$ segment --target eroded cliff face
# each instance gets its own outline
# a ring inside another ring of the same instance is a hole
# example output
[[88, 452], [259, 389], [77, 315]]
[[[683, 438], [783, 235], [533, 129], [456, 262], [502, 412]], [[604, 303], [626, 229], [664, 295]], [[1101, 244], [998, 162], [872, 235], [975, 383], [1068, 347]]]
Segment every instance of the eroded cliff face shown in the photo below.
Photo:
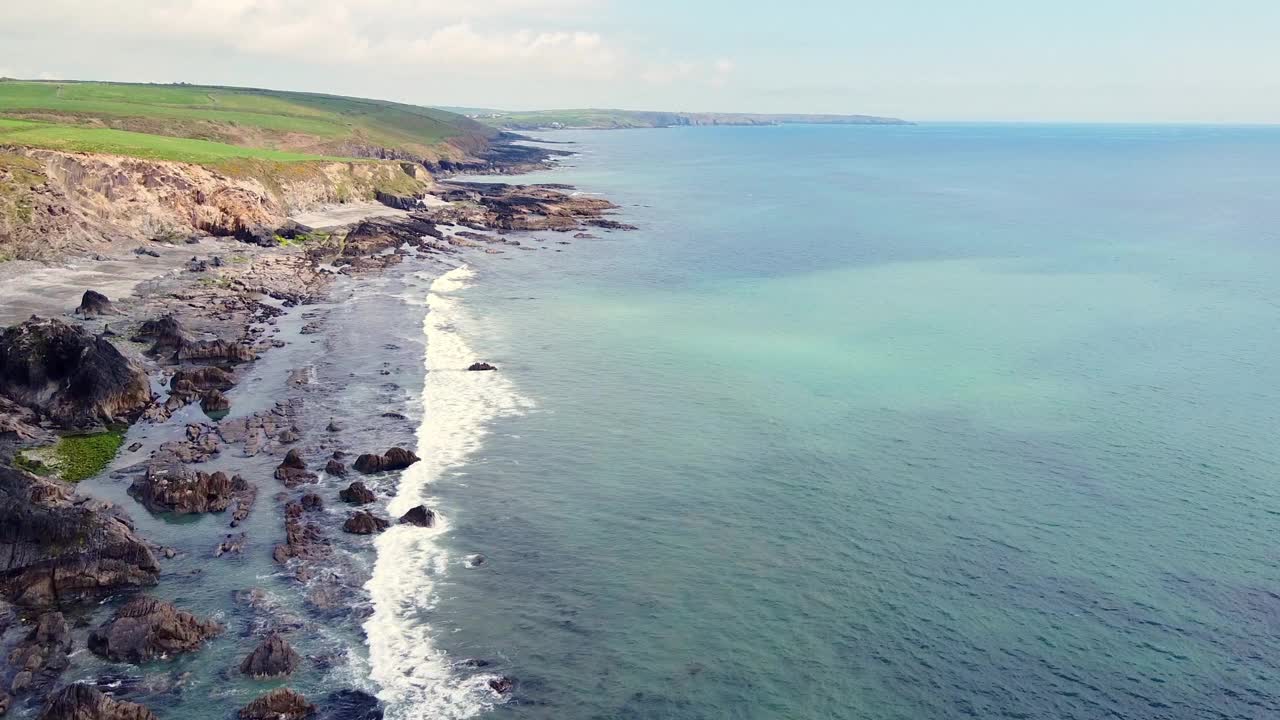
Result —
[[230, 235], [247, 228], [279, 225], [289, 214], [325, 204], [373, 198], [377, 191], [410, 193], [424, 189], [433, 181], [425, 168], [409, 162], [306, 162], [284, 163], [250, 160], [229, 161], [217, 167], [107, 155], [31, 149], [0, 149], [0, 258], [51, 259], [64, 252], [91, 252], [108, 243], [137, 241], [199, 233]]

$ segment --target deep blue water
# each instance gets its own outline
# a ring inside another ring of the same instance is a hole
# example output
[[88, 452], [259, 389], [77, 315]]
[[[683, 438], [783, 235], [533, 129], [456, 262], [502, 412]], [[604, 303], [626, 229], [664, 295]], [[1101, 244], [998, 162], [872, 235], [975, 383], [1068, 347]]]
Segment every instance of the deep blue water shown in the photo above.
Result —
[[[1280, 128], [926, 125], [910, 127], [717, 128], [554, 133], [580, 152], [565, 168], [533, 179], [572, 183], [622, 203], [622, 218], [642, 229], [559, 246], [555, 233], [542, 236], [546, 249], [479, 260], [449, 324], [535, 407], [488, 421], [490, 433], [469, 460], [443, 468], [431, 487], [450, 527], [436, 540], [454, 557], [483, 552], [484, 566], [440, 572], [428, 617], [434, 642], [453, 658], [482, 657], [519, 681], [513, 700], [490, 711], [496, 717], [572, 720], [591, 718], [1262, 718], [1280, 714], [1280, 425]], [[414, 708], [392, 707], [393, 717], [416, 717]]]

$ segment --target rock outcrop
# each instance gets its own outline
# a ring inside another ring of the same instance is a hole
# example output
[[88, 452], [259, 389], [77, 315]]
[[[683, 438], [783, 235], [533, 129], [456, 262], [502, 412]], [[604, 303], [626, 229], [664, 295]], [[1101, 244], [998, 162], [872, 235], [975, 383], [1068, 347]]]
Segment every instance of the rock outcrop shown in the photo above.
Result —
[[486, 362], [476, 362], [467, 367], [468, 371], [495, 371], [497, 368], [493, 365]]
[[8, 653], [6, 670], [0, 662], [0, 694], [7, 692], [14, 697], [35, 693], [47, 693], [47, 689], [70, 664], [68, 656], [72, 646], [70, 628], [60, 612], [45, 612], [39, 616], [27, 635]]
[[154, 512], [172, 512], [182, 514], [192, 514], [225, 511], [234, 502], [242, 498], [247, 498], [255, 490], [239, 475], [229, 476], [224, 472], [218, 471], [211, 474], [193, 471], [176, 462], [170, 463], [152, 464], [143, 475], [134, 480], [128, 490], [129, 494]]
[[242, 674], [258, 679], [277, 678], [291, 675], [301, 665], [301, 657], [282, 636], [273, 632], [241, 662], [240, 669]]
[[84, 317], [97, 317], [97, 316], [118, 314], [108, 297], [103, 294], [93, 290], [85, 290], [81, 302], [75, 312]]
[[0, 393], [65, 427], [82, 427], [130, 420], [141, 414], [153, 400], [146, 373], [122, 354], [104, 337], [94, 337], [82, 328], [55, 319], [41, 320], [34, 318], [0, 332]]
[[16, 469], [0, 466], [0, 594], [20, 606], [45, 607], [73, 601], [85, 595], [155, 584], [159, 570], [157, 561], [148, 545], [136, 535], [129, 520], [112, 505], [80, 499], [66, 484], [37, 477]]
[[344, 463], [336, 459], [331, 458], [327, 462], [325, 468], [325, 472], [329, 475], [336, 477], [345, 477], [347, 473], [347, 469]]
[[316, 714], [316, 707], [300, 694], [288, 688], [278, 688], [256, 699], [240, 710], [238, 716], [242, 720], [302, 720]]
[[113, 661], [138, 663], [198, 649], [204, 642], [220, 633], [223, 628], [215, 622], [202, 620], [165, 602], [146, 596], [138, 596], [119, 608], [112, 619], [93, 631], [88, 638], [88, 646], [91, 652]]
[[418, 505], [407, 512], [399, 518], [399, 524], [409, 524], [421, 527], [430, 527], [434, 526], [435, 520], [435, 512], [422, 505]]
[[339, 491], [339, 498], [344, 502], [355, 505], [361, 505], [371, 503], [375, 501], [376, 497], [372, 491], [362, 482], [357, 481], [352, 483], [346, 488]]
[[367, 511], [360, 511], [350, 515], [343, 525], [343, 531], [351, 534], [364, 535], [376, 534], [388, 528], [391, 524], [387, 520], [374, 515]]
[[191, 338], [181, 323], [174, 315], [167, 315], [160, 318], [145, 321], [132, 339], [137, 342], [149, 342], [153, 345], [147, 352], [158, 359], [169, 362], [182, 361], [235, 363], [250, 362], [256, 358], [254, 351], [241, 343], [218, 339], [199, 340]]
[[50, 698], [38, 720], [157, 720], [155, 715], [145, 707], [134, 703], [117, 700], [88, 685], [78, 683], [66, 687]]
[[405, 469], [421, 459], [412, 452], [402, 448], [395, 447], [390, 449], [383, 455], [363, 454], [358, 457], [354, 464], [354, 469], [364, 474], [368, 474]]
[[297, 449], [290, 449], [275, 472], [275, 477], [287, 487], [292, 489], [304, 484], [314, 483], [318, 481], [318, 476], [314, 473], [308, 471], [306, 464]]

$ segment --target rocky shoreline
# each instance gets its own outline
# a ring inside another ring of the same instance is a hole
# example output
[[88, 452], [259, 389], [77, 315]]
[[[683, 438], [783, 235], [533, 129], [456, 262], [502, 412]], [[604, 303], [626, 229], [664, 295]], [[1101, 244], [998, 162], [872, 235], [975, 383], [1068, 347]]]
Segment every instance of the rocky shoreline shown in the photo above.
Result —
[[[163, 253], [191, 257], [122, 298], [86, 286], [80, 305], [26, 320], [0, 332], [0, 703], [0, 714], [43, 718], [152, 718], [145, 699], [181, 689], [182, 677], [137, 688], [65, 681], [79, 643], [105, 666], [200, 654], [209, 641], [226, 643], [227, 626], [155, 595], [181, 596], [183, 588], [254, 545], [263, 545], [310, 618], [295, 615], [258, 587], [237, 588], [227, 610], [248, 623], [246, 636], [233, 643], [240, 675], [288, 680], [334, 661], [298, 654], [290, 637], [314, 620], [357, 625], [368, 611], [362, 588], [369, 572], [348, 549], [397, 522], [426, 529], [436, 522], [433, 509], [421, 505], [396, 518], [378, 510], [381, 493], [418, 457], [402, 446], [354, 447], [344, 428], [347, 418], [316, 418], [304, 392], [315, 370], [289, 368], [285, 385], [300, 392], [262, 401], [238, 391], [258, 367], [271, 366], [290, 344], [327, 332], [323, 310], [335, 283], [356, 283], [403, 263], [427, 266], [534, 248], [512, 233], [549, 230], [584, 241], [598, 232], [631, 229], [610, 217], [616, 205], [557, 185], [517, 185], [439, 181], [430, 190], [430, 203], [413, 196], [381, 196], [382, 204], [407, 211], [403, 216], [362, 218], [348, 227], [321, 233], [296, 223], [244, 229], [236, 238], [197, 238]], [[67, 438], [123, 433], [141, 438], [107, 457], [111, 481], [128, 485], [108, 503], [56, 477], [68, 469], [51, 459]], [[317, 703], [280, 686], [238, 709], [240, 718], [381, 718], [378, 700], [356, 687], [335, 690]], [[130, 516], [144, 514], [172, 523], [182, 516], [223, 518], [226, 528], [199, 568], [176, 574], [169, 568], [190, 553], [146, 538]], [[112, 614], [94, 626], [83, 620], [105, 601]], [[497, 676], [488, 684], [497, 695], [512, 692], [511, 679]], [[274, 537], [255, 537], [249, 526], [273, 528]], [[470, 371], [494, 371], [478, 357]]]

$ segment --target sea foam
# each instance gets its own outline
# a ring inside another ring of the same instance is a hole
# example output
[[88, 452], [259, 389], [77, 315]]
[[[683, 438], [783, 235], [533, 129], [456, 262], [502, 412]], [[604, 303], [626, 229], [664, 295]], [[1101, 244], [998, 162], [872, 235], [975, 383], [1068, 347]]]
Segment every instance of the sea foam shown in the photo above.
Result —
[[437, 521], [432, 529], [395, 524], [376, 539], [377, 559], [367, 587], [375, 609], [364, 625], [369, 645], [371, 679], [378, 684], [388, 720], [450, 719], [472, 717], [499, 701], [486, 682], [494, 676], [458, 674], [447, 655], [435, 646], [430, 612], [436, 600], [435, 584], [448, 570], [451, 558], [439, 539], [449, 531], [449, 520], [438, 509], [430, 485], [460, 465], [480, 447], [490, 419], [520, 412], [531, 405], [501, 373], [466, 371], [477, 356], [457, 327], [467, 318], [462, 299], [451, 294], [466, 288], [474, 273], [464, 265], [435, 278], [427, 295], [424, 328], [426, 338], [423, 418], [417, 432], [417, 454], [423, 459], [404, 472], [387, 512], [395, 518], [420, 503], [437, 509]]

